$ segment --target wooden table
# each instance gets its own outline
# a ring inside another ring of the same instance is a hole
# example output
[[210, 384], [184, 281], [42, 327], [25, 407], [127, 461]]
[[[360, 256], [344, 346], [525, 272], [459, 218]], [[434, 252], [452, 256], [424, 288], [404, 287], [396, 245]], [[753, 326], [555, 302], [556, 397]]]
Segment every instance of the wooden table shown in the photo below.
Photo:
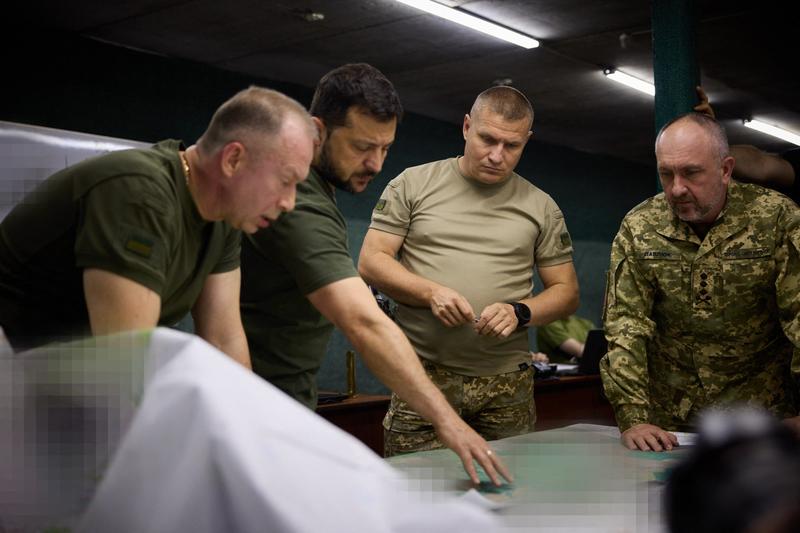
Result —
[[587, 423], [603, 425], [616, 425], [613, 409], [605, 397], [603, 390], [600, 375], [577, 375], [551, 378], [535, 381], [534, 388], [534, 393], [537, 415], [536, 430], [546, 430], [579, 423]]
[[335, 425], [355, 436], [379, 455], [383, 457], [383, 432], [382, 421], [388, 408], [390, 396], [386, 395], [374, 395], [358, 394], [353, 397], [346, 399], [341, 402], [319, 405], [316, 410], [318, 414]]
[[[535, 381], [534, 392], [537, 415], [536, 431], [546, 430], [578, 423], [588, 423], [606, 425], [616, 425], [612, 408], [604, 396], [599, 374], [590, 376], [566, 376]], [[379, 455], [383, 456], [383, 434], [382, 421], [388, 407], [390, 396], [358, 394], [341, 402], [317, 406], [317, 413], [342, 429], [357, 437]]]

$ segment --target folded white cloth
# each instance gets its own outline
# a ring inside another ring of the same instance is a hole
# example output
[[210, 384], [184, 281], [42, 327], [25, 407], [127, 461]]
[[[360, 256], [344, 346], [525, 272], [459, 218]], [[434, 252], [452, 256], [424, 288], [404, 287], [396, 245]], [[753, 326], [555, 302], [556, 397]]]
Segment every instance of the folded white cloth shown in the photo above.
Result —
[[427, 494], [416, 494], [405, 478], [363, 444], [243, 368], [199, 338], [168, 330], [154, 331], [143, 400], [78, 529], [89, 532], [259, 532], [270, 531], [291, 532], [348, 531], [390, 532], [492, 531], [497, 524], [490, 512], [457, 498], [431, 502]]

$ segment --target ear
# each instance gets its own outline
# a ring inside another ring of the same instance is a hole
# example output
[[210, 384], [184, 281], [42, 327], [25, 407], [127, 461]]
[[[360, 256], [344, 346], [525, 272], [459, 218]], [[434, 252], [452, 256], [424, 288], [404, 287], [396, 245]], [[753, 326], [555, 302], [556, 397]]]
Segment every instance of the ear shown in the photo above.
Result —
[[523, 147], [526, 146], [532, 137], [532, 132], [533, 131], [529, 130], [526, 135], [523, 142]]
[[233, 141], [225, 145], [221, 151], [221, 159], [220, 164], [223, 175], [227, 178], [232, 177], [243, 164], [245, 156], [246, 150], [243, 144], [237, 141]]
[[315, 125], [317, 129], [318, 134], [314, 144], [315, 150], [324, 144], [327, 137], [327, 129], [323, 120], [316, 116], [312, 116], [312, 121]]
[[469, 114], [465, 114], [462, 129], [463, 136], [466, 141], [467, 134], [471, 124], [470, 125], [471, 118]]
[[721, 167], [722, 173], [722, 178], [723, 182], [727, 185], [730, 181], [732, 174], [733, 169], [735, 165], [735, 159], [731, 156], [726, 156], [722, 161]]

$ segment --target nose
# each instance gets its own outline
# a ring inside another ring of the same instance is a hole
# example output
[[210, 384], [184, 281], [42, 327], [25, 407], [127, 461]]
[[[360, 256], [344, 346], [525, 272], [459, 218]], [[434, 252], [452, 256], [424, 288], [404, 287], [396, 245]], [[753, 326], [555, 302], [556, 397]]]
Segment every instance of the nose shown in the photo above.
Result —
[[673, 177], [671, 188], [671, 192], [673, 196], [681, 196], [685, 194], [687, 190], [685, 182], [680, 174]]
[[491, 164], [495, 165], [499, 165], [503, 160], [503, 146], [501, 143], [497, 143], [489, 150], [488, 158]]
[[385, 159], [385, 153], [380, 147], [376, 147], [376, 148], [368, 153], [364, 163], [365, 168], [370, 172], [375, 174], [379, 173], [382, 168], [382, 165]]
[[295, 205], [296, 195], [296, 186], [292, 186], [290, 191], [286, 194], [282, 196], [277, 206], [284, 212], [288, 212], [293, 210]]

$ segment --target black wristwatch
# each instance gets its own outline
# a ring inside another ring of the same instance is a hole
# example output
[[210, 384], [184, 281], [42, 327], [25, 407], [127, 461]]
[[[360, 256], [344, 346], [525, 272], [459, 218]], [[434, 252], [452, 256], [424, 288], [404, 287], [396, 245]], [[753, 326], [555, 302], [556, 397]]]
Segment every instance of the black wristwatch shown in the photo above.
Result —
[[511, 302], [510, 304], [514, 308], [514, 312], [517, 319], [518, 323], [517, 329], [523, 328], [527, 324], [529, 323], [532, 317], [530, 309], [527, 305], [520, 302]]

